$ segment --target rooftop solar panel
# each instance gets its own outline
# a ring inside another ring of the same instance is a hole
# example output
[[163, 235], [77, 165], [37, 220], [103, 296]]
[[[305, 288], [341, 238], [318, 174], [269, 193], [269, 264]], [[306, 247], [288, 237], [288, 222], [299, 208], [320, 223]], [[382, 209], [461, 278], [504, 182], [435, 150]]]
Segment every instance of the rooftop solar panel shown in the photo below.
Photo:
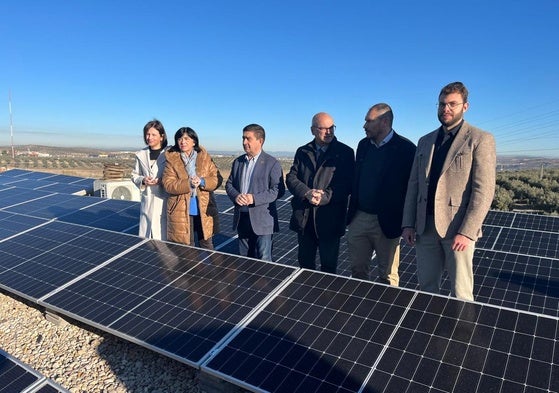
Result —
[[303, 271], [295, 280], [226, 345], [202, 366], [202, 370], [254, 391], [284, 392], [334, 391], [339, 392], [483, 392], [552, 392], [559, 381], [559, 362], [555, 352], [559, 349], [556, 339], [558, 324], [557, 319], [421, 293], [401, 290], [381, 285]]
[[447, 392], [552, 392], [559, 382], [557, 373], [559, 364], [553, 354], [557, 349], [557, 319], [529, 314], [446, 298], [418, 293], [401, 323], [379, 359], [367, 384], [367, 391], [389, 392], [396, 391]]
[[4, 351], [0, 348], [0, 393], [13, 393], [17, 392], [34, 393], [67, 393], [68, 391], [52, 381], [46, 378], [33, 369]]
[[535, 230], [536, 231], [540, 231], [559, 232], [559, 216], [546, 216], [540, 215], [520, 214], [516, 214], [512, 226], [518, 228]]
[[4, 208], [4, 211], [23, 214], [43, 218], [59, 218], [77, 211], [85, 207], [93, 205], [97, 203], [101, 203], [103, 200], [99, 198], [93, 198], [67, 194], [51, 194], [40, 198], [31, 200], [27, 202], [23, 202]]
[[203, 366], [203, 370], [229, 380], [246, 388], [274, 392], [286, 391], [293, 392], [357, 392], [366, 381], [369, 371], [404, 313], [414, 293], [386, 286], [308, 271], [303, 271], [222, 349]]
[[51, 192], [47, 192], [14, 187], [8, 188], [0, 188], [0, 209], [3, 209], [7, 207], [27, 202], [47, 196], [52, 194]]
[[106, 330], [191, 365], [195, 365], [244, 318], [261, 302], [275, 290], [295, 269], [256, 260], [240, 258], [176, 244], [157, 241], [149, 241], [70, 285], [43, 299], [42, 305]]
[[490, 210], [487, 215], [484, 221], [484, 225], [488, 225], [502, 227], [511, 227], [515, 217], [516, 213], [512, 212], [506, 212], [502, 211]]
[[22, 169], [15, 168], [0, 173], [0, 177], [6, 177], [28, 179], [34, 179], [38, 180], [43, 179], [50, 176], [53, 176], [53, 174], [43, 172], [33, 171]]
[[40, 378], [39, 374], [21, 364], [14, 359], [8, 356], [4, 351], [0, 350], [0, 393], [6, 393], [21, 392], [33, 384], [37, 382]]
[[23, 297], [35, 301], [48, 293], [69, 282], [82, 274], [108, 260], [142, 241], [138, 237], [109, 232], [87, 227], [53, 221], [47, 224], [0, 242], [0, 286]]
[[55, 183], [39, 188], [44, 191], [53, 192], [64, 194], [81, 195], [79, 196], [92, 195], [93, 193], [93, 188], [88, 189], [82, 185], [78, 184], [72, 184]]
[[219, 213], [220, 212], [224, 212], [229, 211], [232, 215], [232, 212], [233, 204], [228, 196], [223, 192], [215, 192], [214, 195], [217, 205]]
[[559, 259], [559, 233], [546, 232], [513, 228], [502, 228], [498, 237], [492, 249], [505, 252], [546, 257], [555, 259]]
[[26, 216], [0, 211], [0, 241], [7, 238], [25, 231], [29, 229], [33, 228], [46, 222], [46, 220], [41, 219], [33, 217]]
[[90, 226], [97, 228], [132, 234], [137, 234], [137, 229], [140, 213], [140, 202], [111, 199], [100, 199], [102, 203], [93, 204], [77, 211], [60, 217], [60, 221]]
[[34, 171], [22, 170], [13, 169], [0, 173], [0, 184], [6, 185], [11, 184], [21, 188], [40, 189], [47, 191], [80, 195], [93, 194], [93, 185], [94, 179], [74, 176], [57, 174]]

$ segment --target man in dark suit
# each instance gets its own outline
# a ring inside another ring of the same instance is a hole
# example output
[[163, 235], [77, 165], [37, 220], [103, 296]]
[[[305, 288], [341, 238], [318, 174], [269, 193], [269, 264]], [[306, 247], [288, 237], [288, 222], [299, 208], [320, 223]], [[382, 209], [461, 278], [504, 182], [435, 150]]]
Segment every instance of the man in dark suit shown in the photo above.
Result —
[[380, 281], [395, 286], [399, 286], [399, 242], [402, 231], [401, 224], [404, 202], [409, 175], [415, 152], [415, 144], [393, 131], [393, 112], [389, 105], [382, 102], [371, 107], [366, 114], [364, 128], [367, 136], [359, 142], [356, 155], [356, 171], [348, 215], [348, 242], [349, 254], [352, 266], [352, 277], [364, 279], [369, 279], [372, 257], [375, 252]]
[[295, 155], [292, 167], [286, 177], [286, 183], [288, 188], [293, 195], [290, 228], [298, 233], [298, 261], [301, 268], [316, 269], [315, 261], [317, 246], [319, 251], [321, 266], [321, 270], [325, 272], [336, 273], [340, 239], [345, 233], [345, 225], [348, 197], [351, 191], [354, 168], [354, 153], [351, 148], [338, 141], [334, 135], [335, 129], [334, 120], [329, 114], [322, 112], [315, 115], [312, 119], [311, 132], [314, 137], [312, 141], [298, 148]]
[[482, 224], [494, 197], [496, 173], [496, 148], [493, 136], [465, 122], [463, 117], [469, 106], [467, 88], [460, 82], [453, 82], [442, 88], [439, 95], [438, 116], [441, 127], [420, 138], [409, 181], [402, 224], [404, 240], [411, 245], [417, 244], [416, 251], [418, 281], [422, 290], [438, 293], [443, 270], [447, 269], [451, 283], [451, 295], [467, 300], [473, 300], [473, 258], [476, 240], [480, 237]]
[[234, 212], [233, 229], [238, 231], [239, 251], [241, 255], [265, 260], [272, 261], [272, 233], [279, 231], [279, 227], [276, 206], [276, 200], [284, 195], [285, 191], [282, 168], [278, 160], [261, 150], [265, 140], [265, 131], [259, 124], [249, 124], [243, 130], [243, 147], [246, 154], [235, 159], [226, 185], [226, 193], [235, 205]]

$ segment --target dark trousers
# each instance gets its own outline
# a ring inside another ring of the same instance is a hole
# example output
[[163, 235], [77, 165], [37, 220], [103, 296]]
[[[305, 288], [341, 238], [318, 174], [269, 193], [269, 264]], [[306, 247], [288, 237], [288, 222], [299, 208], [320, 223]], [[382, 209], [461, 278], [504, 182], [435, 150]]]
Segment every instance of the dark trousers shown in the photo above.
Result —
[[211, 237], [205, 241], [204, 238], [202, 227], [201, 219], [200, 215], [194, 216], [190, 214], [190, 245], [211, 250], [213, 250], [213, 241]]
[[300, 267], [309, 269], [316, 270], [316, 266], [315, 262], [317, 247], [319, 252], [321, 267], [322, 272], [336, 273], [340, 241], [340, 238], [336, 236], [329, 237], [324, 239], [318, 239], [318, 238], [313, 230], [309, 230], [308, 225], [303, 233], [299, 232], [298, 235], [298, 260]]
[[265, 260], [272, 261], [272, 234], [266, 235], [258, 235], [254, 233], [250, 220], [249, 213], [241, 212], [237, 229], [238, 233], [239, 249], [239, 254], [243, 256]]

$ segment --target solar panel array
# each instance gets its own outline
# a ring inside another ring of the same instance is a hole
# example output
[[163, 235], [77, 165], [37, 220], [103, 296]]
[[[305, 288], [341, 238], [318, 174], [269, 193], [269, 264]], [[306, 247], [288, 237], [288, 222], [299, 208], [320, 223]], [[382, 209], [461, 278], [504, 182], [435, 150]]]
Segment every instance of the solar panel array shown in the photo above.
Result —
[[[274, 263], [239, 257], [235, 231], [231, 230], [232, 206], [226, 195], [218, 195], [222, 232], [213, 239], [217, 252], [136, 237], [139, 203], [47, 193], [0, 186], [0, 287], [54, 311], [94, 326], [253, 391], [421, 392], [480, 391], [515, 392], [552, 392], [559, 386], [559, 303], [559, 278], [557, 244], [559, 218], [490, 211], [475, 257], [475, 303], [418, 292], [413, 248], [402, 247], [401, 288], [348, 278], [349, 266], [345, 238], [340, 251], [339, 276], [296, 268], [297, 234], [286, 230], [290, 212], [289, 195], [278, 203], [283, 232], [274, 236]], [[442, 285], [448, 292], [448, 279]]]
[[63, 393], [68, 391], [49, 379], [39, 373], [19, 360], [0, 349], [0, 393], [12, 393], [16, 392], [39, 393]]
[[19, 188], [24, 188], [34, 190], [40, 190], [50, 192], [64, 193], [78, 195], [92, 195], [94, 190], [94, 179], [66, 175], [46, 173], [42, 172], [19, 169], [13, 169], [0, 173], [0, 187], [16, 186]]

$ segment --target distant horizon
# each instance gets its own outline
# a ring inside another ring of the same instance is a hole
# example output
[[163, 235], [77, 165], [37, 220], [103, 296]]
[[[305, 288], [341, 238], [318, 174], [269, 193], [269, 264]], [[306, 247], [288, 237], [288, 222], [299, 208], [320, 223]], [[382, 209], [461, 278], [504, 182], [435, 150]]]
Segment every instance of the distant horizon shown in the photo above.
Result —
[[[110, 149], [106, 148], [96, 147], [70, 146], [59, 146], [30, 144], [21, 144], [19, 145], [14, 145], [14, 150], [18, 151], [18, 147], [26, 149], [33, 147], [51, 149], [58, 149], [62, 150], [67, 149], [73, 150], [72, 149], [84, 151], [121, 152], [133, 153], [140, 150], [145, 147], [140, 148], [136, 147], [128, 147], [130, 148], [123, 147]], [[515, 158], [520, 159], [524, 158], [533, 159], [544, 159], [559, 160], [558, 156], [533, 155], [525, 153], [527, 154], [497, 154], [497, 158]], [[208, 152], [215, 154], [238, 155], [243, 154], [243, 149], [234, 150], [212, 149], [208, 148]], [[285, 157], [285, 155], [294, 156], [295, 151], [282, 150], [264, 149], [267, 152], [273, 155], [279, 155], [279, 157]], [[6, 150], [11, 151], [11, 145], [0, 145], [0, 150], [2, 151]]]

